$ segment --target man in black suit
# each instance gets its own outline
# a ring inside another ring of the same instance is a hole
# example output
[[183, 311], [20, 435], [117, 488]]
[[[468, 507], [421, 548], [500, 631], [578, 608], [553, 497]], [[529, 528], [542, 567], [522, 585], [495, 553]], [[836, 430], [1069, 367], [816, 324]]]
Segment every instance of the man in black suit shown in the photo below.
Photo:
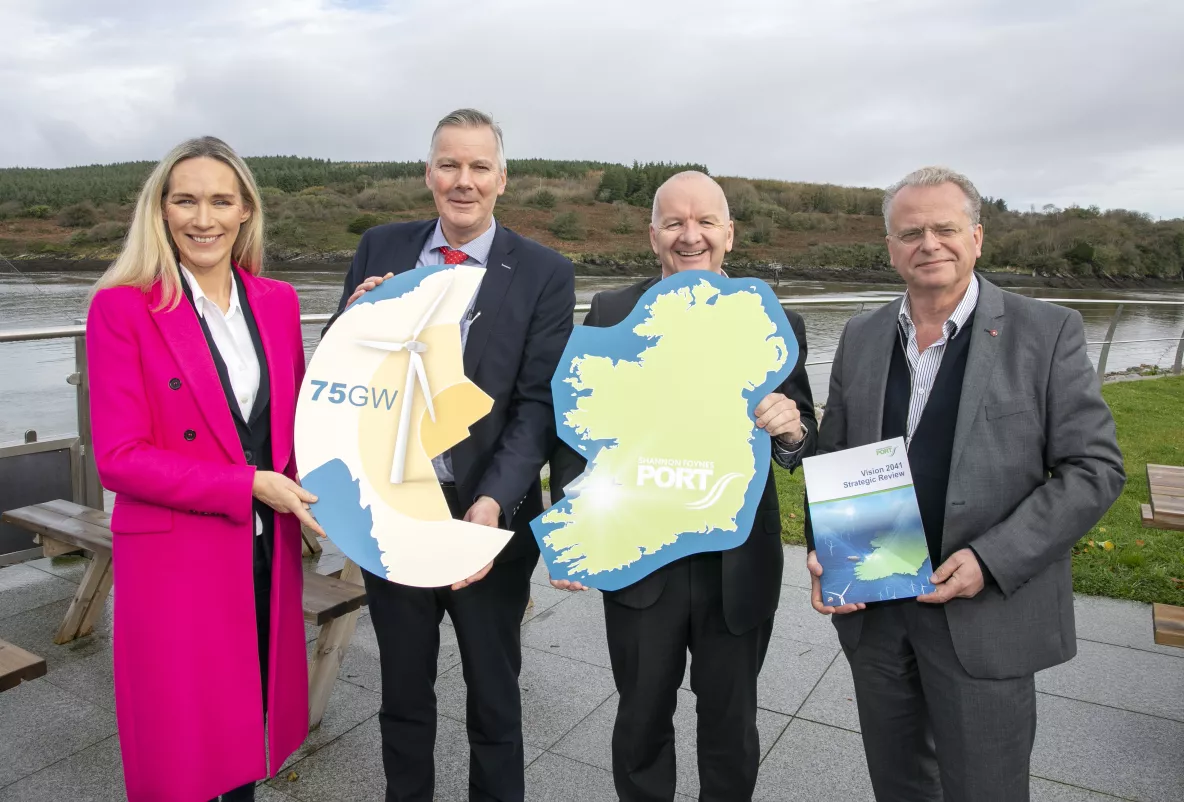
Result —
[[469, 800], [508, 802], [524, 799], [524, 763], [518, 678], [521, 665], [520, 625], [529, 597], [529, 579], [540, 555], [528, 522], [543, 511], [539, 473], [556, 441], [550, 382], [573, 326], [574, 274], [570, 260], [497, 224], [492, 215], [496, 199], [506, 188], [506, 167], [500, 126], [482, 112], [462, 108], [441, 120], [433, 135], [425, 176], [440, 216], [436, 220], [378, 226], [364, 233], [347, 277], [339, 311], [390, 276], [420, 267], [450, 263], [487, 268], [474, 302], [461, 327], [465, 375], [495, 400], [491, 412], [470, 427], [470, 436], [432, 462], [454, 517], [515, 532], [503, 551], [479, 573], [450, 587], [427, 589], [400, 585], [364, 572], [372, 619], [379, 644], [383, 687], [380, 723], [388, 802], [433, 799], [434, 786], [433, 752], [437, 718], [435, 691], [440, 624], [446, 611], [454, 624], [468, 693], [466, 722], [470, 741]]
[[[697, 698], [700, 800], [747, 800], [753, 792], [760, 755], [756, 725], [757, 679], [768, 646], [781, 587], [783, 560], [779, 504], [771, 470], [747, 541], [732, 550], [695, 554], [664, 566], [631, 586], [603, 594], [608, 643], [615, 682], [620, 696], [612, 741], [613, 774], [617, 793], [626, 802], [674, 799], [675, 790], [674, 714], [689, 648], [691, 655], [691, 686]], [[624, 289], [601, 292], [594, 297], [584, 325], [611, 326], [623, 321], [646, 291], [662, 278], [684, 270], [709, 270], [719, 273], [734, 236], [724, 191], [704, 173], [684, 172], [672, 177], [656, 193], [649, 239], [662, 265], [662, 275]], [[813, 451], [817, 428], [805, 364], [807, 352], [803, 319], [791, 310], [785, 312], [798, 340], [799, 359], [788, 379], [756, 407], [757, 424], [773, 436], [773, 458], [790, 470]], [[584, 460], [561, 442], [552, 460], [552, 491], [557, 494], [584, 470]], [[580, 584], [562, 580], [551, 583], [562, 589], [581, 590]], [[671, 399], [669, 403], [693, 403], [693, 399]]]

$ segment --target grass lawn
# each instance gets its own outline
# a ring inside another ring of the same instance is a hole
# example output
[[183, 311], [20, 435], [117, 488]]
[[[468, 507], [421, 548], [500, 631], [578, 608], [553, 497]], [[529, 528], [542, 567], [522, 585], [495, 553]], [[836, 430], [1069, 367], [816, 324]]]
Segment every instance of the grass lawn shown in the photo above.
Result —
[[[1103, 518], [1073, 549], [1074, 589], [1080, 593], [1141, 601], [1184, 605], [1184, 532], [1142, 528], [1140, 505], [1149, 501], [1145, 467], [1147, 463], [1184, 465], [1184, 376], [1106, 384], [1102, 394], [1113, 410], [1128, 477], [1123, 493]], [[804, 545], [802, 526], [803, 485], [800, 470], [791, 475], [775, 466], [785, 543]]]

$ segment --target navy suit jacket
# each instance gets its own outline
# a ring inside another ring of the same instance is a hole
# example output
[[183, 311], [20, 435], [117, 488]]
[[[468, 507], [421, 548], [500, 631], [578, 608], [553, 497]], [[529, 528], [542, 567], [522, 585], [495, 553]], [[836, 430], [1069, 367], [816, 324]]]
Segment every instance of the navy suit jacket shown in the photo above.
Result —
[[[550, 382], [574, 325], [574, 268], [569, 259], [498, 224], [477, 299], [463, 357], [465, 375], [495, 401], [490, 413], [470, 427], [470, 436], [452, 448], [451, 457], [460, 504], [466, 508], [482, 495], [495, 499], [502, 509], [502, 524], [516, 533], [498, 557], [498, 562], [538, 551], [528, 523], [543, 511], [539, 474], [555, 443], [555, 425]], [[367, 277], [401, 273], [414, 269], [437, 220], [381, 225], [364, 232], [345, 280], [338, 313], [344, 310], [348, 298]]]

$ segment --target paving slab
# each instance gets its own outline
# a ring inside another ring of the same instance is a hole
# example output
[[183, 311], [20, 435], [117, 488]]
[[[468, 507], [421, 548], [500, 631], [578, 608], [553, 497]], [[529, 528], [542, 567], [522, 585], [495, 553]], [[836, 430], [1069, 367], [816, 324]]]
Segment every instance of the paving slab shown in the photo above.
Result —
[[323, 747], [378, 713], [380, 705], [380, 697], [377, 693], [339, 679], [335, 684], [325, 713], [320, 726], [310, 732], [304, 743], [285, 761], [284, 768], [288, 767]]
[[618, 798], [615, 792], [610, 771], [547, 752], [534, 761], [526, 771], [526, 801], [531, 802], [555, 802], [559, 800], [578, 800], [582, 802], [616, 802]]
[[52, 558], [46, 557], [29, 561], [22, 564], [45, 572], [62, 579], [67, 580], [77, 585], [81, 583], [83, 576], [91, 561], [89, 557], [78, 554], [71, 554]]
[[15, 564], [0, 569], [0, 620], [65, 599], [71, 599], [78, 588], [76, 584], [24, 564]]
[[1038, 698], [1038, 726], [1031, 767], [1034, 776], [1122, 798], [1150, 802], [1180, 802], [1180, 789], [1184, 787], [1184, 762], [1181, 758], [1184, 741], [1184, 723], [1039, 693]]
[[805, 546], [783, 545], [784, 564], [782, 584], [810, 589], [811, 585], [811, 577], [806, 566], [806, 560], [807, 552]]
[[774, 636], [770, 640], [768, 651], [758, 682], [758, 704], [761, 708], [788, 715], [795, 715], [839, 655], [837, 647], [796, 641]]
[[1151, 651], [1184, 660], [1184, 649], [1156, 644], [1154, 640], [1151, 605], [1130, 601], [1074, 594], [1076, 633], [1079, 640], [1087, 640]]
[[59, 601], [0, 620], [0, 638], [45, 658], [49, 672], [69, 662], [86, 658], [110, 649], [111, 616], [112, 604], [110, 598], [96, 624], [92, 634], [63, 645], [54, 645], [53, 638], [61, 625], [70, 600]]
[[[549, 751], [555, 754], [611, 771], [611, 737], [620, 697], [615, 693]], [[680, 690], [677, 709], [674, 717], [677, 784], [677, 792], [696, 798], [700, 794], [697, 761], [697, 719], [694, 694], [687, 690]], [[762, 759], [790, 721], [790, 717], [766, 710], [757, 710], [757, 721]]]
[[542, 613], [572, 598], [576, 593], [556, 589], [548, 585], [531, 585], [531, 598], [534, 604], [529, 606], [524, 616], [523, 623], [528, 622]]
[[568, 599], [537, 615], [524, 626], [522, 634], [522, 645], [547, 653], [566, 657], [606, 668], [611, 667], [605, 631], [603, 601], [598, 591], [585, 591], [571, 595]]
[[[354, 802], [361, 799], [382, 799], [385, 792], [385, 777], [382, 765], [380, 733], [376, 715], [317, 752], [286, 769], [283, 775], [271, 781], [269, 786], [299, 800], [310, 802]], [[441, 717], [438, 722], [435, 750], [435, 799], [441, 802], [465, 802], [468, 798], [468, 766], [469, 762], [467, 733], [463, 724]], [[526, 763], [534, 761], [542, 754], [541, 750], [526, 745], [524, 750]], [[290, 772], [295, 772], [296, 780], [287, 779]]]
[[782, 585], [780, 603], [775, 617], [773, 634], [786, 639], [840, 648], [837, 634], [829, 617], [816, 612], [810, 604], [810, 591], [806, 588], [789, 585]]
[[80, 699], [110, 712], [115, 713], [115, 700], [113, 688], [113, 652], [109, 639], [99, 642], [97, 651], [90, 656], [58, 665], [46, 678], [48, 682], [72, 694]]
[[[1078, 655], [1070, 661], [1037, 674], [1036, 687], [1038, 691], [1074, 699], [1096, 703], [1184, 722], [1184, 663], [1176, 658], [1131, 648], [1088, 641], [1078, 641]], [[1180, 752], [1184, 755], [1184, 744]]]
[[826, 673], [797, 712], [796, 717], [848, 730], [857, 733], [861, 732], [850, 664], [842, 653], [836, 655]]
[[0, 802], [122, 802], [126, 801], [118, 735], [112, 735], [0, 790]]
[[859, 734], [800, 719], [793, 719], [761, 764], [753, 800], [757, 802], [784, 802], [788, 800], [841, 800], [845, 802], [875, 802]]
[[10, 784], [104, 740], [116, 732], [116, 720], [112, 713], [85, 702], [42, 679], [21, 684], [0, 694], [0, 747], [0, 788]]
[[[524, 649], [520, 680], [524, 743], [547, 750], [614, 693], [615, 689], [611, 673], [608, 669], [531, 649]], [[461, 671], [456, 670], [440, 678], [437, 684], [439, 712], [461, 723], [466, 719], [466, 689]]]
[[1030, 794], [1032, 802], [1113, 802], [1119, 798], [1086, 790], [1073, 786], [1032, 777], [1030, 784]]

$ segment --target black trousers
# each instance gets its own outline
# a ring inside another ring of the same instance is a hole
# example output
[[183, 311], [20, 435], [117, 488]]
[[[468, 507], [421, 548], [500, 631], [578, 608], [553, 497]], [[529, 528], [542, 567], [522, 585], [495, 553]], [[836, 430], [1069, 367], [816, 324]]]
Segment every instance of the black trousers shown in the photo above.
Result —
[[773, 617], [740, 636], [729, 631], [724, 620], [722, 597], [722, 563], [720, 553], [697, 554], [660, 569], [669, 572], [664, 591], [655, 604], [641, 610], [615, 603], [608, 593], [604, 597], [608, 644], [615, 683], [620, 696], [612, 740], [613, 775], [617, 795], [625, 802], [673, 801], [676, 783], [673, 717], [689, 651], [691, 655], [691, 687], [696, 696], [698, 767], [702, 802], [750, 800], [755, 785], [759, 760], [759, 740], [756, 726], [757, 680], [772, 633]]
[[[271, 555], [263, 540], [265, 535], [255, 537], [254, 570], [254, 586], [258, 649], [260, 661], [263, 709], [265, 714], [267, 710], [267, 695], [269, 648], [271, 573]], [[255, 798], [255, 781], [221, 794], [220, 799], [224, 802], [252, 802]]]
[[[440, 638], [439, 626], [446, 611], [455, 628], [467, 690], [466, 721], [470, 746], [469, 799], [475, 802], [521, 802], [524, 798], [524, 761], [518, 679], [521, 667], [521, 622], [529, 597], [529, 580], [538, 559], [538, 554], [494, 565], [485, 579], [456, 592], [443, 588], [418, 588], [398, 584], [364, 571], [368, 602], [380, 652], [382, 698], [379, 716], [387, 802], [431, 802], [434, 791], [434, 748], [437, 725], [435, 685]], [[444, 488], [454, 517], [462, 515], [453, 490]]]

